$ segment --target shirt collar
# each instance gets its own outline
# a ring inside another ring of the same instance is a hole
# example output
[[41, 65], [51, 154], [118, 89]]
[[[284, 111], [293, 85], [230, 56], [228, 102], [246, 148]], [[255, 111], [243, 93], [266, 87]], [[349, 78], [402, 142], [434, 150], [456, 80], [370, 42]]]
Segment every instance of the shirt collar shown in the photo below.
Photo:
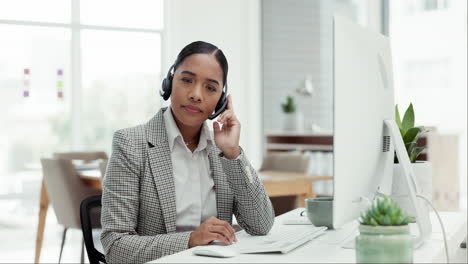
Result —
[[[183, 138], [173, 116], [171, 107], [169, 106], [164, 113], [164, 121], [167, 132], [168, 138], [168, 142], [172, 153], [175, 142], [178, 138], [183, 145], [184, 143]], [[212, 136], [208, 126], [207, 122], [205, 121], [202, 126], [199, 141], [198, 147], [197, 147], [196, 151], [200, 151], [206, 148], [208, 144], [212, 144], [213, 142]]]

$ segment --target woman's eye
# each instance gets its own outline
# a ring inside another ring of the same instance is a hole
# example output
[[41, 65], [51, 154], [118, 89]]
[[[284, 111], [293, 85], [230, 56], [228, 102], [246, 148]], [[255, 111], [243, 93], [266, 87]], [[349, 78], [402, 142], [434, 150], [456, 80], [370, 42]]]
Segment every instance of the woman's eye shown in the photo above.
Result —
[[185, 78], [180, 79], [185, 83], [190, 83], [193, 81], [189, 80], [191, 79]]
[[207, 86], [208, 90], [211, 92], [216, 92], [216, 88], [212, 86]]

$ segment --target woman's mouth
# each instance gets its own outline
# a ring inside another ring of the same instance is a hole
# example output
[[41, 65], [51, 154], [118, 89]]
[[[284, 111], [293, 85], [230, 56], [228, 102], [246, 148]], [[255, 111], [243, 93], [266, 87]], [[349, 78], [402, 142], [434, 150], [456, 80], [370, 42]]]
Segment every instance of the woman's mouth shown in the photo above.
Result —
[[182, 107], [188, 112], [191, 113], [200, 113], [202, 112], [201, 109], [195, 106], [191, 105], [186, 105]]

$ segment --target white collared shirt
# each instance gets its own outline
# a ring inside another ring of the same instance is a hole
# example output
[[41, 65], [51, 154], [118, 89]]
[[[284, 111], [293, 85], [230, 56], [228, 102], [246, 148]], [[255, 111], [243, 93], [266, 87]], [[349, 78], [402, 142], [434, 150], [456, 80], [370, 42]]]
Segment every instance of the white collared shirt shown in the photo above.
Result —
[[176, 124], [172, 114], [171, 107], [168, 107], [164, 113], [164, 121], [168, 137], [169, 144], [173, 169], [176, 197], [176, 231], [178, 232], [194, 230], [209, 217], [213, 216], [217, 217], [216, 198], [214, 187], [214, 183], [211, 172], [207, 149], [208, 144], [214, 144], [213, 139], [206, 122], [203, 124], [200, 135], [199, 143], [196, 149], [193, 153], [187, 147]]

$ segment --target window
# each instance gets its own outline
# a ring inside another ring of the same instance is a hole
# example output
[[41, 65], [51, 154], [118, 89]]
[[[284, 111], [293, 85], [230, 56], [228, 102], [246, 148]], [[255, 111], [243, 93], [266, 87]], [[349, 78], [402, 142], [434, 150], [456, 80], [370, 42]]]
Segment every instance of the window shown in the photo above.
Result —
[[442, 59], [420, 60], [412, 61], [408, 61], [405, 63], [406, 67], [405, 76], [406, 82], [405, 87], [407, 87], [408, 91], [420, 91], [424, 90], [425, 92], [434, 91], [436, 90], [441, 91], [450, 92], [451, 85], [450, 80], [450, 61], [448, 58]]
[[133, 32], [118, 32], [95, 30], [84, 30], [81, 37], [83, 50], [82, 57], [83, 78], [82, 87], [82, 128], [78, 130], [82, 133], [82, 144], [84, 149], [107, 150], [109, 154], [113, 134], [115, 130], [147, 122], [156, 112], [159, 107], [159, 89], [160, 85], [159, 78], [161, 56], [160, 47], [161, 40], [159, 34], [152, 34]]
[[433, 11], [437, 10], [446, 9], [448, 8], [450, 4], [450, 0], [410, 0], [405, 2], [407, 6], [406, 9], [407, 14], [411, 15], [428, 11]]
[[82, 151], [103, 150], [110, 154], [112, 134], [115, 130], [147, 122], [156, 112], [160, 105], [159, 99], [162, 32], [163, 28], [163, 0], [124, 0], [120, 1], [62, 0], [2, 0], [0, 4], [0, 33], [1, 37], [0, 62], [0, 146], [3, 150], [0, 154], [0, 210], [7, 215], [36, 215], [40, 184], [42, 177], [40, 157], [49, 157], [56, 151]]
[[[37, 186], [41, 175], [38, 164], [40, 158], [54, 151], [63, 151], [71, 146], [70, 133], [70, 107], [71, 103], [70, 92], [70, 30], [64, 28], [27, 26], [20, 25], [0, 24], [0, 34], [2, 38], [2, 49], [0, 49], [0, 121], [0, 145], [3, 151], [0, 155], [0, 197], [6, 198], [13, 195], [22, 199], [37, 198], [38, 192], [28, 192], [31, 182]], [[64, 96], [60, 98], [57, 94], [60, 90]], [[21, 205], [16, 200], [14, 204]]]
[[[413, 0], [411, 1], [389, 1], [389, 32], [393, 55], [395, 94], [396, 103], [400, 104], [400, 111], [412, 102], [415, 108], [417, 125], [431, 126], [436, 128], [438, 133], [455, 135], [458, 139], [458, 167], [453, 170], [458, 171], [460, 190], [459, 207], [466, 210], [466, 179], [467, 169], [466, 165], [467, 153], [467, 82], [466, 78], [467, 66], [467, 0], [453, 0], [449, 1], [437, 0]], [[434, 175], [441, 172], [434, 168]], [[420, 12], [429, 10], [423, 16]], [[457, 193], [457, 190], [449, 190], [453, 193]], [[445, 186], [450, 186], [450, 182]]]
[[31, 0], [5, 0], [0, 2], [0, 20], [32, 21], [37, 22], [66, 23], [71, 23], [71, 0], [43, 0], [39, 1]]

